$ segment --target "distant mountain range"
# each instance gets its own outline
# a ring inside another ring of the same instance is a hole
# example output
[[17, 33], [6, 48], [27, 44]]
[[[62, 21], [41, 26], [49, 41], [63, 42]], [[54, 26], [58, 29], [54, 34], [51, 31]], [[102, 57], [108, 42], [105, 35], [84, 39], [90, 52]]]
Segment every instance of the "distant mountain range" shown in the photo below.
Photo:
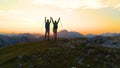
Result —
[[5, 47], [3, 46], [9, 45], [21, 43], [31, 42], [34, 41], [38, 41], [43, 39], [42, 35], [34, 34], [24, 33], [26, 34], [0, 34], [0, 47]]
[[119, 37], [120, 35], [120, 33], [107, 33], [99, 35], [91, 34], [86, 35], [87, 38], [95, 37], [96, 36], [109, 37]]
[[97, 36], [108, 37], [119, 37], [120, 35], [120, 33], [107, 33], [98, 35], [92, 34], [90, 34], [86, 35], [86, 36], [77, 32], [73, 31], [61, 30], [63, 31], [58, 32], [58, 37], [63, 38], [86, 38], [84, 37], [89, 38]]
[[[44, 39], [44, 36], [40, 34], [33, 34], [25, 33], [23, 34], [0, 34], [0, 47], [3, 47], [9, 45], [21, 43], [31, 42], [35, 41], [39, 41]], [[63, 30], [59, 32], [58, 33], [58, 38], [88, 38], [89, 39], [90, 37], [90, 41], [100, 40], [101, 38], [104, 39], [106, 39], [103, 37], [120, 37], [120, 33], [109, 33], [98, 35], [90, 34], [86, 35], [86, 36], [74, 31], [71, 31]]]
[[66, 30], [61, 30], [63, 31], [58, 32], [58, 37], [61, 38], [84, 38], [85, 36], [79, 33], [74, 31], [70, 31], [70, 32]]
[[106, 33], [101, 35], [104, 37], [109, 37], [107, 36], [111, 37], [109, 36], [114, 37], [120, 36], [120, 33]]

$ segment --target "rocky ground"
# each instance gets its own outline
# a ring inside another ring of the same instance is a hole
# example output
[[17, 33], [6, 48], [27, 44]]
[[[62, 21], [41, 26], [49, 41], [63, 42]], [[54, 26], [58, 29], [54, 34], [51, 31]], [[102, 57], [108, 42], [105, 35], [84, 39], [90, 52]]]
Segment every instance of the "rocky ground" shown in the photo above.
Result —
[[[38, 42], [19, 44], [14, 46], [10, 46], [2, 48], [0, 48], [0, 68], [120, 68], [120, 48], [114, 47], [104, 46], [106, 42], [105, 40], [107, 39], [107, 42], [109, 38], [104, 39], [101, 37], [96, 37], [96, 39], [91, 38], [87, 39], [88, 38], [69, 39], [60, 39], [56, 41], [57, 40], [43, 41], [45, 40]], [[114, 38], [114, 40], [118, 39], [119, 42], [119, 39], [117, 38]], [[117, 43], [119, 43], [118, 41]], [[115, 43], [114, 44], [115, 46]]]

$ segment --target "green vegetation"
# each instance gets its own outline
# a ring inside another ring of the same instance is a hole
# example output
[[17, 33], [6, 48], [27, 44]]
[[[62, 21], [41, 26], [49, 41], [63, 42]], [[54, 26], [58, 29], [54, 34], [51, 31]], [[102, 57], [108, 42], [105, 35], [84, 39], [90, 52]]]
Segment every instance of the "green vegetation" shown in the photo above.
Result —
[[99, 46], [84, 46], [83, 44], [81, 45], [77, 45], [76, 42], [72, 42], [72, 40], [62, 39], [61, 39], [57, 41], [54, 40], [46, 41], [35, 42], [20, 44], [15, 45], [2, 48], [0, 48], [0, 68], [120, 68], [120, 49], [114, 48], [110, 48]]

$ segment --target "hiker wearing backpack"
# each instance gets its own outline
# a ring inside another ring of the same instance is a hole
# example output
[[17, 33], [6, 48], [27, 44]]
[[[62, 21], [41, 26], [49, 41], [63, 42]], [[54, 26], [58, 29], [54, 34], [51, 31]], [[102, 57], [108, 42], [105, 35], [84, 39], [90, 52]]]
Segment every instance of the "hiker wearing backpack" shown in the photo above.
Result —
[[53, 21], [53, 19], [54, 18], [50, 17], [52, 21], [53, 25], [53, 27], [54, 39], [57, 39], [57, 34], [58, 24], [60, 20], [60, 16], [57, 22], [57, 20]]
[[50, 32], [50, 27], [51, 19], [49, 20], [48, 18], [47, 21], [45, 16], [45, 30], [46, 28], [45, 35], [45, 40], [49, 40]]

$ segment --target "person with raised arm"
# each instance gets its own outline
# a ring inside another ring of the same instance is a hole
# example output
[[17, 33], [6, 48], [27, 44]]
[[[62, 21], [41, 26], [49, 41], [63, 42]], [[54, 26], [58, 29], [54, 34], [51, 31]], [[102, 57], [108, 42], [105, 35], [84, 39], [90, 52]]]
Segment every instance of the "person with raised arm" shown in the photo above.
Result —
[[54, 39], [57, 39], [57, 34], [58, 24], [60, 20], [60, 16], [58, 20], [54, 20], [52, 19], [54, 18], [50, 17], [52, 21], [53, 25], [53, 27]]
[[47, 20], [45, 16], [45, 40], [49, 40], [50, 36], [50, 27], [51, 19], [49, 20], [48, 18]]

